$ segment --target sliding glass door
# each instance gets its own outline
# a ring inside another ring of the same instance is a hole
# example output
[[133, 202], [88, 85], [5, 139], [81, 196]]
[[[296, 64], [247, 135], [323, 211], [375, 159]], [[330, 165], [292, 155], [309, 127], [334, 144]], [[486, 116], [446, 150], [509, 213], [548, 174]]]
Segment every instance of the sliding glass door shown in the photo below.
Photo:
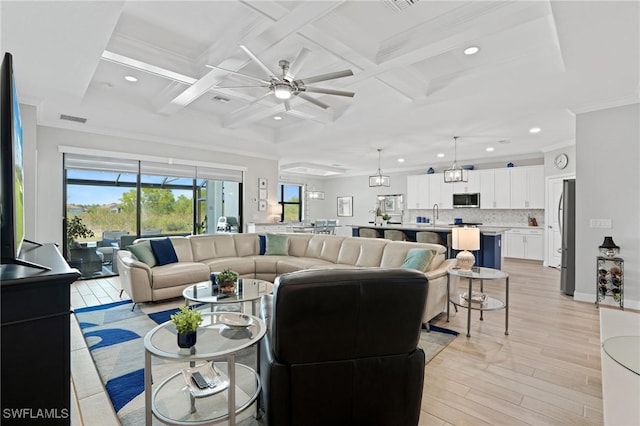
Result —
[[[117, 273], [114, 263], [114, 255], [117, 250], [131, 243], [136, 237], [201, 234], [205, 233], [242, 232], [242, 171], [128, 160], [93, 157], [67, 154], [64, 161], [65, 173], [65, 213], [64, 240], [66, 258], [78, 260], [74, 266], [80, 268], [84, 278]], [[79, 221], [88, 232], [74, 233], [78, 228]]]

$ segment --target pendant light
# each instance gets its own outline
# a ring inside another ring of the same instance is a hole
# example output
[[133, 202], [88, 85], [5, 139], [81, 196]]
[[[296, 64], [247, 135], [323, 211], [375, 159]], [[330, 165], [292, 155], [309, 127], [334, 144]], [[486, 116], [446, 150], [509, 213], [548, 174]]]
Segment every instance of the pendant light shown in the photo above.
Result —
[[376, 175], [369, 176], [369, 187], [390, 187], [390, 177], [386, 175], [382, 175], [380, 163], [381, 153], [382, 149], [377, 149], [378, 153], [378, 167]]
[[467, 182], [468, 180], [468, 176], [467, 171], [461, 168], [462, 167], [458, 168], [456, 163], [457, 159], [457, 141], [458, 137], [454, 135], [454, 161], [453, 166], [449, 169], [444, 170], [444, 183]]

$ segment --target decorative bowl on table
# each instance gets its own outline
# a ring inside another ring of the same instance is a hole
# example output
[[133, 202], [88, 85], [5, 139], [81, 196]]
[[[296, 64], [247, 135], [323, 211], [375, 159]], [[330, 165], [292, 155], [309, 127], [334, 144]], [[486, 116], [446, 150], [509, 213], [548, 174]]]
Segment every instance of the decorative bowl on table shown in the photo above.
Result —
[[250, 316], [243, 314], [230, 313], [228, 314], [223, 314], [219, 316], [219, 321], [226, 326], [232, 328], [245, 328], [253, 324], [253, 320]]

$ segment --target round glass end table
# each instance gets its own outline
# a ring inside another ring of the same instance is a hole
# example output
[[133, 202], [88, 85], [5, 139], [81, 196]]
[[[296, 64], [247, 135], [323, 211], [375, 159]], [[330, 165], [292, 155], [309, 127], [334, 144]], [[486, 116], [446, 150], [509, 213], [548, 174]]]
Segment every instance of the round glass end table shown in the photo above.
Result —
[[[480, 320], [483, 320], [483, 312], [487, 311], [505, 309], [505, 335], [509, 335], [508, 326], [509, 294], [509, 275], [503, 271], [485, 267], [475, 267], [470, 270], [466, 270], [454, 267], [448, 269], [447, 284], [447, 293], [449, 296], [449, 302], [457, 306], [467, 309], [467, 332], [466, 336], [470, 338], [471, 310], [480, 310]], [[484, 280], [505, 280], [505, 301], [499, 299], [488, 295], [484, 293]], [[468, 279], [468, 291], [451, 296], [450, 291], [450, 282], [451, 276], [456, 276], [462, 279]], [[480, 292], [473, 292], [473, 280], [480, 280]], [[447, 302], [447, 321], [449, 321], [450, 307]]]
[[[257, 344], [266, 334], [266, 325], [264, 321], [255, 316], [233, 312], [202, 313], [203, 321], [197, 331], [197, 343], [189, 349], [178, 348], [175, 325], [170, 321], [163, 323], [148, 332], [144, 339], [145, 355], [145, 424], [151, 426], [153, 415], [165, 424], [188, 425], [211, 424], [226, 421], [231, 425], [235, 425], [236, 415], [250, 407], [257, 398], [261, 389], [260, 378], [255, 369], [243, 364], [236, 364], [235, 356], [241, 350]], [[201, 372], [209, 386], [203, 390], [196, 387], [188, 380], [195, 371]], [[154, 363], [153, 368], [158, 372], [162, 370], [164, 378], [152, 381], [152, 356], [169, 362], [164, 364]], [[227, 324], [248, 324], [241, 327]]]

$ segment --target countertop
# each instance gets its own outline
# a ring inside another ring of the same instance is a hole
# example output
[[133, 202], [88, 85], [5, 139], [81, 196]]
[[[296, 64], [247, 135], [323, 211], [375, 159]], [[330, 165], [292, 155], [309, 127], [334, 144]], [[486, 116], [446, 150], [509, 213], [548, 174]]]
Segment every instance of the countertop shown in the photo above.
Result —
[[[354, 228], [362, 228], [387, 229], [391, 229], [413, 231], [426, 231], [449, 232], [458, 226], [454, 225], [437, 223], [435, 225], [419, 223], [407, 223], [403, 224], [388, 224], [383, 226], [371, 224], [357, 225], [348, 225]], [[478, 227], [483, 234], [499, 234], [513, 228], [509, 226], [491, 225], [482, 225]]]

